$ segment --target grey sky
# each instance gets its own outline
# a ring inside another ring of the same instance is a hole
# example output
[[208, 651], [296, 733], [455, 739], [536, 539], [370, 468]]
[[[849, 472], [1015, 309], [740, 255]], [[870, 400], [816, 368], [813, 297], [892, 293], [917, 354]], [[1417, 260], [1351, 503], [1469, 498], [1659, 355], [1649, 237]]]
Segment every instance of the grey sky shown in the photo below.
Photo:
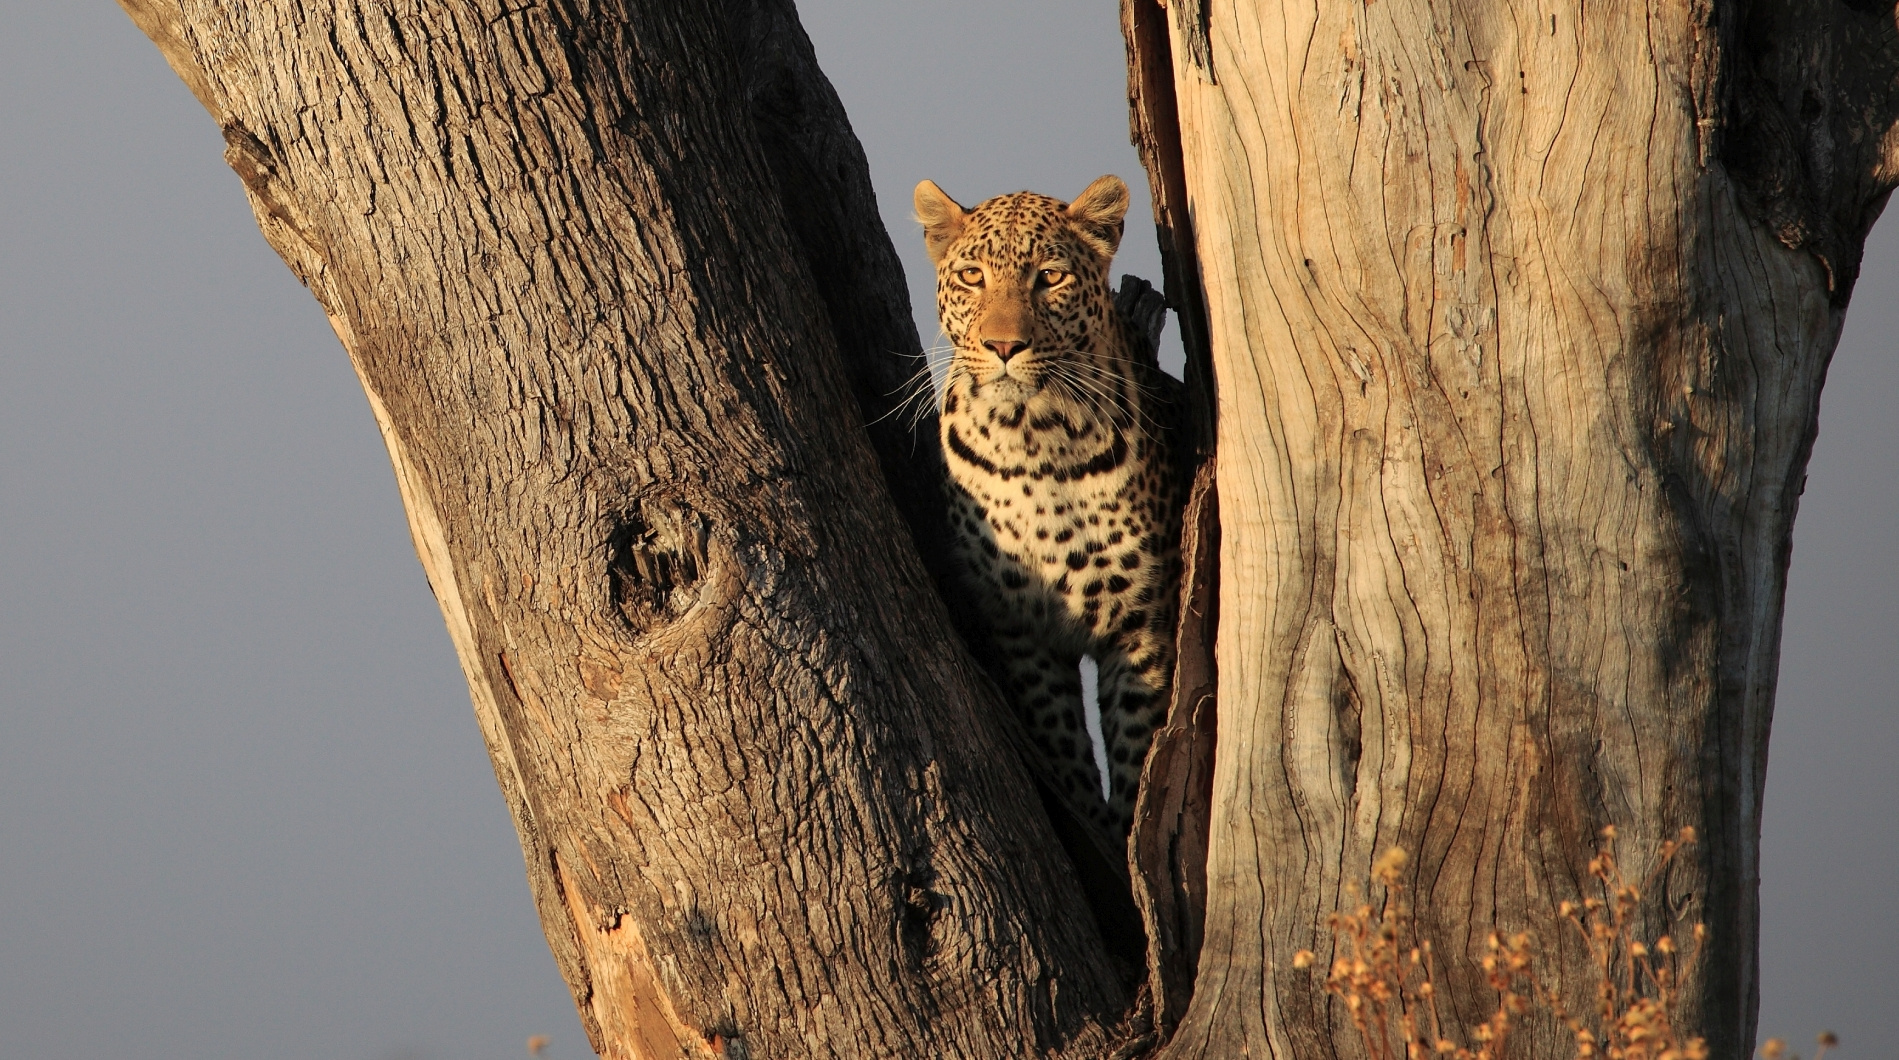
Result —
[[[259, 238], [211, 122], [113, 4], [8, 4], [0, 18], [0, 682], [0, 1060], [115, 1058], [474, 1058], [522, 1056], [528, 1034], [551, 1034], [556, 1059], [588, 1054], [528, 900], [521, 863], [438, 612], [411, 550], [385, 455], [347, 361], [311, 300]], [[1899, 713], [1899, 566], [1889, 556], [1899, 512], [1899, 368], [1889, 338], [1899, 324], [1899, 238], [1876, 236], [1829, 387], [1796, 546], [1766, 811], [1763, 1030], [1802, 1041], [1829, 1026], [1847, 1039], [1841, 1057], [1885, 1055], [1899, 1039], [1899, 918], [1888, 911], [1899, 874]], [[885, 213], [927, 314], [927, 268], [907, 214], [910, 186], [927, 175], [966, 203], [1024, 186], [1068, 197], [1104, 171], [1140, 178], [1126, 135], [1120, 44], [1111, 3], [1033, 2], [809, 3], [805, 21], [868, 149]], [[1122, 268], [1158, 278], [1146, 212], [1137, 204]], [[984, 47], [951, 46], [980, 25]]]

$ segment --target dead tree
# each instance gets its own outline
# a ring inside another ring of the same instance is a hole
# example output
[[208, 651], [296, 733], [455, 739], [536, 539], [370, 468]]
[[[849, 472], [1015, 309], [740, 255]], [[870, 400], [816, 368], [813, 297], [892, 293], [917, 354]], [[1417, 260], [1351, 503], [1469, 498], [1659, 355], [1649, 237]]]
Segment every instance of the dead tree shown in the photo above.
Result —
[[[1688, 990], [1687, 1021], [1720, 1057], [1748, 1056], [1755, 1020], [1759, 821], [1791, 531], [1825, 378], [1868, 232], [1899, 172], [1894, 103], [1899, 63], [1892, 5], [1767, 0], [1654, 7], [1396, 2], [1306, 5], [1126, 0], [1132, 93], [1178, 304], [1201, 311], [1216, 388], [1219, 516], [1218, 717], [1204, 932], [1194, 997], [1167, 1057], [1352, 1055], [1350, 1024], [1290, 958], [1300, 948], [1329, 949], [1321, 921], [1388, 845], [1410, 850], [1410, 889], [1451, 975], [1451, 1006], [1467, 1027], [1495, 1006], [1475, 967], [1488, 927], [1545, 929], [1544, 979], [1583, 1013], [1594, 981], [1579, 941], [1552, 929], [1560, 902], [1580, 899], [1602, 826], [1620, 825], [1624, 860], [1640, 866], [1682, 825], [1702, 836], [1644, 904], [1647, 937], [1706, 921], [1711, 946]], [[1548, 1019], [1529, 1028], [1524, 1056], [1571, 1056], [1568, 1033]]]

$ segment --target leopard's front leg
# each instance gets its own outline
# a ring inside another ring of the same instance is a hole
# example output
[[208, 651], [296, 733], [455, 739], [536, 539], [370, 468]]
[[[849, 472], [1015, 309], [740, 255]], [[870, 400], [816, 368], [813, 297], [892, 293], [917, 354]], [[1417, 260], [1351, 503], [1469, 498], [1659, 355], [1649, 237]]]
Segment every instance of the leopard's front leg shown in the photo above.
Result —
[[1118, 635], [1107, 650], [1098, 653], [1098, 686], [1102, 733], [1109, 771], [1109, 810], [1122, 835], [1131, 827], [1135, 800], [1152, 734], [1164, 723], [1170, 699], [1175, 657], [1172, 622], [1166, 615], [1157, 612], [1140, 628]]
[[1009, 698], [1050, 767], [1055, 787], [1074, 810], [1100, 825], [1110, 824], [1109, 806], [1101, 800], [1101, 779], [1085, 724], [1078, 656], [1056, 651], [1038, 632], [1004, 632], [996, 636]]

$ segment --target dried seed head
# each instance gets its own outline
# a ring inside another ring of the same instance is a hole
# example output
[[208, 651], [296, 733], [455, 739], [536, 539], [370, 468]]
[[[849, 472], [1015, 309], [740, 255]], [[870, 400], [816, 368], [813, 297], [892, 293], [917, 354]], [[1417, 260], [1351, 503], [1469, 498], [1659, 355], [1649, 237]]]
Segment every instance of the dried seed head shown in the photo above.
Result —
[[1293, 957], [1293, 968], [1302, 970], [1309, 968], [1317, 957], [1311, 950], [1298, 950]]
[[1604, 840], [1614, 840], [1617, 836], [1617, 829], [1615, 825], [1611, 824], [1602, 828], [1599, 834]]
[[1829, 1048], [1836, 1047], [1839, 1043], [1839, 1038], [1834, 1032], [1830, 1031], [1820, 1033], [1817, 1038], [1818, 1045]]
[[1761, 1048], [1761, 1056], [1766, 1060], [1781, 1060], [1785, 1055], [1786, 1046], [1783, 1040], [1776, 1038], [1771, 1038]]
[[1375, 862], [1372, 868], [1373, 875], [1382, 882], [1389, 885], [1397, 880], [1408, 858], [1407, 852], [1401, 847], [1392, 845]]

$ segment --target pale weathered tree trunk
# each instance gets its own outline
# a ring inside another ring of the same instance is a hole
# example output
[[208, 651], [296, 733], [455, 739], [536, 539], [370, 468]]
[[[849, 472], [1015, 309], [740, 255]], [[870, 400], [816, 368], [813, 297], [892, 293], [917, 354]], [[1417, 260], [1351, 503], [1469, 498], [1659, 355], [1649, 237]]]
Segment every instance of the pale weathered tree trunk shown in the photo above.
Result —
[[[887, 491], [849, 386], [881, 399], [914, 365], [885, 351], [917, 351], [897, 262], [878, 224], [863, 159], [788, 4], [557, 3], [552, 5], [127, 0], [125, 5], [220, 124], [265, 235], [322, 303], [360, 375], [391, 453], [419, 552], [442, 604], [523, 849], [540, 914], [596, 1049], [608, 1057], [1002, 1057], [1099, 1048], [1126, 995], [995, 707], [995, 692], [959, 645]], [[934, 496], [931, 463], [887, 436], [883, 471], [914, 505]]]
[[[1621, 825], [1623, 861], [1639, 867], [1682, 825], [1702, 836], [1644, 903], [1646, 937], [1705, 919], [1713, 938], [1688, 993], [1687, 1021], [1722, 1058], [1747, 1056], [1754, 1025], [1759, 815], [1790, 534], [1826, 366], [1838, 335], [1864, 236], [1893, 182], [1894, 34], [1892, 5], [1807, 2], [1557, 5], [1511, 0], [1451, 5], [1421, 0], [1295, 5], [1259, 0], [1126, 0], [1137, 130], [1147, 158], [1186, 299], [1203, 289], [1217, 403], [1220, 528], [1219, 696], [1204, 934], [1192, 1002], [1166, 1057], [1356, 1055], [1356, 1033], [1293, 952], [1331, 949], [1322, 923], [1385, 847], [1403, 845], [1424, 929], [1448, 964], [1449, 1006], [1467, 1027], [1496, 1005], [1474, 966], [1489, 927], [1540, 929], [1546, 981], [1586, 1013], [1592, 977], [1577, 941], [1553, 930], [1558, 902], [1579, 898], [1600, 827]], [[1571, 1055], [1565, 1032], [1546, 1019], [1527, 1029], [1520, 1056]]]

